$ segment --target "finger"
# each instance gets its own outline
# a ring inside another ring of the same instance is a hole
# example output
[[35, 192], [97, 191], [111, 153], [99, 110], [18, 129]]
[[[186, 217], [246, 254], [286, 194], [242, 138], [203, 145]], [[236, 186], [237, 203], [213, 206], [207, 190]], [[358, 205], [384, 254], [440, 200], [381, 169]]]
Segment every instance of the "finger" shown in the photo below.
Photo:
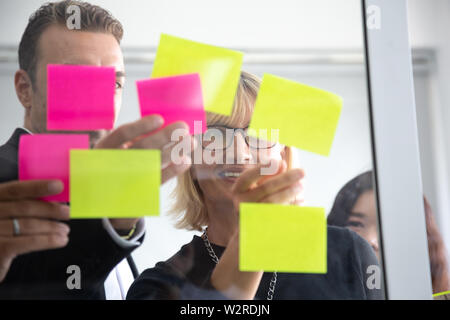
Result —
[[57, 203], [40, 201], [41, 200], [20, 200], [16, 201], [6, 201], [0, 202], [0, 219], [20, 218], [21, 217], [26, 218], [30, 217], [39, 218], [53, 219], [58, 220], [68, 220], [70, 217], [70, 210], [69, 206]]
[[304, 184], [303, 179], [299, 184], [299, 190], [295, 196], [292, 202], [292, 204], [297, 205], [301, 205], [305, 202], [304, 193]]
[[3, 256], [2, 254], [0, 261], [0, 284], [1, 284], [10, 268], [11, 263], [13, 258], [12, 256]]
[[163, 148], [161, 152], [161, 166], [163, 169], [167, 167], [172, 163], [178, 164], [182, 162], [184, 156], [188, 156], [190, 157], [192, 153], [196, 146], [196, 139], [188, 134], [187, 136], [183, 137], [182, 141], [175, 143]]
[[[58, 222], [40, 219], [17, 219], [17, 224], [18, 222], [20, 232], [20, 236], [38, 234], [54, 233], [58, 233], [63, 235], [67, 235], [70, 230], [66, 224]], [[0, 236], [14, 236], [14, 228], [12, 219], [5, 220], [0, 220]]]
[[191, 161], [190, 157], [185, 157], [182, 164], [176, 165], [177, 164], [172, 164], [170, 165], [166, 168], [162, 170], [162, 174], [161, 181], [162, 184], [169, 180], [170, 179], [179, 175], [183, 173], [190, 168], [191, 164]]
[[[248, 191], [248, 190], [253, 184], [259, 180], [261, 176], [261, 172], [260, 171], [262, 166], [263, 165], [259, 164], [252, 168], [245, 171], [244, 171], [236, 181], [233, 188], [233, 192], [243, 193], [244, 192]], [[274, 162], [280, 166], [281, 162], [277, 160], [272, 160], [270, 161]]]
[[4, 183], [0, 183], [0, 201], [27, 199], [38, 198], [51, 195], [62, 193], [64, 186], [62, 182], [58, 180], [29, 180], [27, 181], [15, 181]]
[[292, 204], [294, 205], [298, 205], [298, 206], [302, 205], [305, 201], [303, 197], [296, 196], [293, 201]]
[[171, 124], [159, 131], [144, 138], [138, 140], [131, 145], [131, 148], [144, 149], [161, 149], [172, 142], [176, 142], [180, 138], [182, 138], [189, 135], [189, 129], [188, 125], [184, 122], [179, 121]]
[[95, 148], [119, 148], [126, 143], [138, 138], [143, 135], [148, 134], [156, 130], [162, 126], [164, 122], [163, 118], [158, 115], [151, 115], [142, 118], [134, 122], [123, 125], [114, 130], [104, 138], [96, 144]]
[[262, 199], [261, 202], [270, 203], [289, 204], [293, 201], [294, 201], [295, 197], [302, 189], [301, 185], [300, 184], [296, 184], [295, 186], [283, 189]]
[[69, 239], [67, 235], [56, 233], [51, 233], [43, 235], [32, 235], [16, 237], [12, 237], [7, 241], [5, 245], [6, 251], [10, 256], [14, 257], [18, 255], [30, 252], [43, 250], [54, 249], [63, 247], [67, 245]]
[[254, 201], [258, 201], [266, 197], [283, 189], [291, 187], [299, 183], [304, 176], [304, 171], [301, 169], [293, 169], [289, 171], [278, 175], [277, 176], [273, 176], [264, 183], [257, 186], [246, 193], [246, 196]]
[[267, 180], [272, 178], [272, 177], [280, 174], [287, 171], [287, 164], [285, 160], [282, 160], [280, 166], [279, 164], [278, 169], [274, 174], [270, 175], [265, 174], [259, 179], [257, 183], [260, 184], [264, 183]]
[[305, 177], [303, 178], [302, 178], [300, 183], [301, 185], [301, 189], [297, 194], [294, 199], [293, 204], [296, 205], [303, 205], [305, 202], [305, 192], [304, 194], [306, 179]]

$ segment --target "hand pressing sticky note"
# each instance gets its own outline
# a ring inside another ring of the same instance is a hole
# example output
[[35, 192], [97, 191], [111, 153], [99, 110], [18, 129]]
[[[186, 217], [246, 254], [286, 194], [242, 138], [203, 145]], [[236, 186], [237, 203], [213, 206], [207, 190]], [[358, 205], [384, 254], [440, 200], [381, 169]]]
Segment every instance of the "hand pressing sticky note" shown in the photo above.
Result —
[[19, 180], [46, 179], [56, 179], [62, 181], [64, 185], [64, 189], [62, 193], [42, 198], [42, 200], [48, 201], [69, 202], [69, 160], [70, 150], [75, 149], [89, 149], [89, 135], [67, 134], [36, 134], [34, 135], [21, 135], [19, 143], [18, 161], [19, 173]]
[[47, 130], [63, 130], [76, 131], [89, 130], [112, 129], [114, 124], [115, 115], [114, 110], [115, 78], [115, 69], [112, 67], [105, 67], [74, 65], [48, 65], [47, 72]]
[[325, 212], [323, 208], [306, 207], [259, 203], [240, 203], [240, 238], [239, 263], [241, 271], [270, 271], [301, 273], [327, 273], [327, 230]]
[[168, 35], [162, 34], [160, 40], [152, 73], [152, 78], [164, 77], [178, 75], [194, 73], [199, 73], [201, 80], [204, 102], [206, 111], [227, 115], [231, 114], [232, 108], [240, 76], [243, 54], [239, 52], [227, 49], [191, 41]]
[[70, 178], [71, 218], [99, 218], [103, 217], [116, 218], [126, 218], [159, 215], [159, 191], [161, 180], [160, 150], [129, 150], [121, 149], [117, 150], [101, 149], [94, 150], [73, 150], [70, 155]]
[[274, 140], [278, 139], [280, 143], [290, 146], [294, 146], [304, 150], [327, 156], [329, 155], [337, 126], [342, 106], [342, 98], [332, 93], [265, 73], [256, 101], [253, 114], [249, 128], [249, 133]]
[[153, 114], [160, 114], [164, 119], [165, 125], [178, 121], [185, 121], [189, 126], [190, 133], [194, 134], [194, 123], [197, 122], [201, 129], [201, 132], [195, 132], [196, 135], [205, 132], [206, 128], [206, 116], [204, 108], [200, 78], [198, 74], [190, 74], [186, 75], [158, 78], [136, 81], [140, 107], [142, 117]]

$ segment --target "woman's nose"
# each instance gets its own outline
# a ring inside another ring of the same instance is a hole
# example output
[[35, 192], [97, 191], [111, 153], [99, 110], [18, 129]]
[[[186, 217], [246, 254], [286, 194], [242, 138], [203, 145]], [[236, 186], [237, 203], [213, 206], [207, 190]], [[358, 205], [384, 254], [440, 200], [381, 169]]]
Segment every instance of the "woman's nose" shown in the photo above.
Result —
[[[234, 136], [232, 150], [234, 151], [231, 155], [228, 151], [226, 156], [228, 161], [229, 160], [233, 160], [233, 163], [238, 164], [245, 164], [250, 163], [251, 159], [252, 159], [252, 155], [246, 142], [245, 143], [245, 139], [242, 134], [236, 132]], [[229, 162], [227, 161], [227, 163], [231, 163]]]
[[371, 238], [369, 242], [369, 243], [375, 252], [378, 252], [379, 250], [378, 239], [376, 235], [372, 237]]

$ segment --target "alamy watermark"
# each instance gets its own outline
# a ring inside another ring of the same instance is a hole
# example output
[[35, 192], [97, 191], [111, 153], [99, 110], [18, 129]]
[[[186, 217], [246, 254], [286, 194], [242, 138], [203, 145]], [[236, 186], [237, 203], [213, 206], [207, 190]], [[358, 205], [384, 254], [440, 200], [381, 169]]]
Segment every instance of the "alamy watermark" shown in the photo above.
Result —
[[69, 290], [73, 290], [75, 289], [80, 290], [81, 288], [81, 270], [79, 266], [77, 265], [71, 265], [67, 267], [66, 272], [69, 275], [66, 281], [66, 285]]
[[373, 5], [371, 5], [367, 7], [366, 12], [366, 25], [369, 30], [380, 30], [381, 28], [381, 10], [379, 6]]
[[366, 273], [368, 276], [366, 281], [366, 285], [368, 289], [381, 289], [381, 268], [377, 265], [371, 265], [367, 267]]
[[66, 25], [69, 30], [80, 30], [81, 28], [81, 12], [79, 6], [75, 5], [71, 5], [66, 8], [66, 12], [69, 16], [66, 20]]

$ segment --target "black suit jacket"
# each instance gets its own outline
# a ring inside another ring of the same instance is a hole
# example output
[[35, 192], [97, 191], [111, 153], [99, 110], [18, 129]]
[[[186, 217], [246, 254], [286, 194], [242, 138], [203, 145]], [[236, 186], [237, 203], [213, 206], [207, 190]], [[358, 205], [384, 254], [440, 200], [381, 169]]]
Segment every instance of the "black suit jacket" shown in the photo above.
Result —
[[[104, 228], [100, 219], [84, 219], [82, 220], [72, 220], [67, 223], [70, 227], [69, 241], [66, 247], [59, 249], [47, 250], [20, 255], [14, 259], [5, 279], [0, 284], [0, 299], [105, 299], [104, 282], [108, 275], [117, 264], [131, 253], [138, 246], [125, 249], [117, 245]], [[25, 130], [18, 128], [6, 144], [0, 147], [0, 183], [18, 179], [18, 147], [20, 134], [28, 134]], [[69, 276], [66, 269], [71, 265], [76, 265], [80, 267], [81, 275], [81, 289], [68, 289], [66, 283]]]

